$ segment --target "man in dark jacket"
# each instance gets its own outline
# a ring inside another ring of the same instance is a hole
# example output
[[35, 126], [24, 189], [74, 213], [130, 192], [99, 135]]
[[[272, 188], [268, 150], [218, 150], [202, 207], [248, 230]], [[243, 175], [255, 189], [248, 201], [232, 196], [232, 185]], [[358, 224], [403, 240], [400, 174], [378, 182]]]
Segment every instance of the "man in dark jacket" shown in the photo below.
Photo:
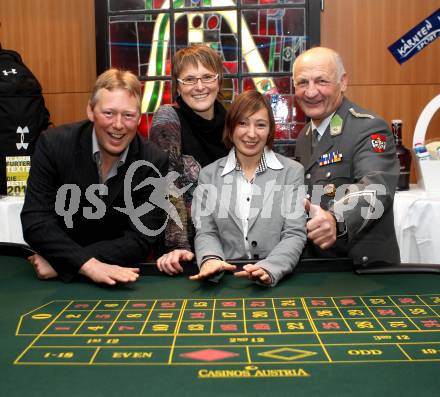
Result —
[[374, 262], [399, 263], [400, 257], [394, 228], [393, 201], [399, 170], [393, 137], [384, 120], [375, 114], [361, 108], [344, 97], [347, 86], [347, 76], [340, 56], [332, 49], [317, 47], [303, 53], [294, 61], [293, 78], [296, 100], [310, 120], [298, 136], [295, 156], [305, 168], [305, 176], [309, 197], [305, 205], [310, 217], [307, 226], [309, 240], [304, 253], [305, 257], [328, 257], [347, 256], [352, 258], [355, 264], [366, 266]]
[[137, 77], [129, 72], [111, 69], [98, 76], [87, 109], [88, 120], [49, 130], [41, 135], [33, 158], [23, 210], [21, 216], [25, 241], [38, 253], [29, 258], [35, 269], [39, 278], [50, 278], [58, 276], [67, 282], [79, 273], [98, 283], [115, 284], [119, 282], [133, 282], [138, 278], [139, 268], [130, 267], [146, 258], [165, 222], [165, 212], [149, 202], [150, 195], [158, 188], [167, 169], [167, 157], [151, 143], [143, 141], [137, 133], [141, 115], [141, 88]]

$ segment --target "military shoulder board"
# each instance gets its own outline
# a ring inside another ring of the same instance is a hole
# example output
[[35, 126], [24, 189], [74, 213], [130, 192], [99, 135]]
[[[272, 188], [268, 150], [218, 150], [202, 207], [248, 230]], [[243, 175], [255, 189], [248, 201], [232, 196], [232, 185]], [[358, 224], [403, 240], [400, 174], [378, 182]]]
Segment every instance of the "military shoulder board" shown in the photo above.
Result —
[[359, 118], [367, 118], [374, 119], [375, 117], [373, 115], [365, 113], [360, 113], [356, 112], [353, 108], [350, 108], [349, 111], [354, 117]]

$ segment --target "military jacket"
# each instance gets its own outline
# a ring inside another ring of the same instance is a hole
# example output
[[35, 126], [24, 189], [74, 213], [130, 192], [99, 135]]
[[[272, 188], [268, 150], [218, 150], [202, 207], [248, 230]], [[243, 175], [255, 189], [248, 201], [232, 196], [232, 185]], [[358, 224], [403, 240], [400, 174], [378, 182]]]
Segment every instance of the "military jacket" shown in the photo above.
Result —
[[367, 265], [376, 262], [399, 263], [400, 258], [394, 226], [393, 207], [393, 200], [398, 178], [399, 167], [393, 136], [384, 120], [375, 114], [363, 109], [344, 98], [318, 144], [312, 149], [312, 138], [311, 123], [307, 124], [300, 133], [297, 139], [295, 157], [305, 167], [305, 181], [308, 195], [313, 203], [333, 212], [337, 220], [344, 225], [346, 233], [338, 238], [334, 247], [324, 251], [308, 241], [308, 252], [318, 257], [339, 256], [347, 256], [352, 258], [355, 264]]

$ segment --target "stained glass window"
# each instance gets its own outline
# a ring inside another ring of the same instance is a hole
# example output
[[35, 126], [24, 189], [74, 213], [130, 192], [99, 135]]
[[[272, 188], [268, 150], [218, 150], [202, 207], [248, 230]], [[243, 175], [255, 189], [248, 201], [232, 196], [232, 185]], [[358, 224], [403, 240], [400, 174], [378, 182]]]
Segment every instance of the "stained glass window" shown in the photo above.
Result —
[[224, 103], [227, 107], [236, 94], [248, 89], [256, 89], [269, 97], [274, 111], [277, 126], [276, 137], [279, 146], [293, 141], [306, 121], [304, 115], [295, 103], [291, 81], [291, 72], [293, 61], [304, 50], [319, 43], [319, 26], [320, 0], [95, 0], [96, 10], [97, 54], [98, 73], [109, 67], [129, 69], [138, 75], [143, 84], [143, 99], [142, 103], [143, 117], [141, 131], [147, 135], [152, 116], [161, 104], [172, 103], [171, 86], [171, 58], [177, 50], [195, 43], [205, 43], [218, 51], [223, 61], [225, 76], [222, 89]]

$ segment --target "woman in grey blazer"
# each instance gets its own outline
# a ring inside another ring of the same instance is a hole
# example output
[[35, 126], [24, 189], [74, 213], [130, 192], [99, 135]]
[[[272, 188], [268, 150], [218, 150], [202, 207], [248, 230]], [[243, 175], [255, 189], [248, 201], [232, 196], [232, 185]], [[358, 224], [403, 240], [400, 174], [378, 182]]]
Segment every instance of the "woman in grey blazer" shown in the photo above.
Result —
[[292, 272], [298, 261], [306, 240], [305, 216], [303, 201], [303, 168], [299, 163], [273, 152], [272, 145], [274, 140], [275, 124], [271, 108], [263, 95], [255, 91], [247, 91], [236, 97], [227, 114], [223, 139], [225, 144], [230, 150], [229, 155], [203, 168], [199, 175], [198, 187], [195, 192], [192, 207], [193, 221], [196, 227], [195, 250], [200, 273], [190, 278], [194, 280], [219, 278], [225, 270], [233, 271], [237, 268], [225, 260], [229, 259], [248, 259], [257, 260], [256, 264], [247, 264], [235, 276], [244, 277], [261, 284], [273, 286], [285, 275]]

